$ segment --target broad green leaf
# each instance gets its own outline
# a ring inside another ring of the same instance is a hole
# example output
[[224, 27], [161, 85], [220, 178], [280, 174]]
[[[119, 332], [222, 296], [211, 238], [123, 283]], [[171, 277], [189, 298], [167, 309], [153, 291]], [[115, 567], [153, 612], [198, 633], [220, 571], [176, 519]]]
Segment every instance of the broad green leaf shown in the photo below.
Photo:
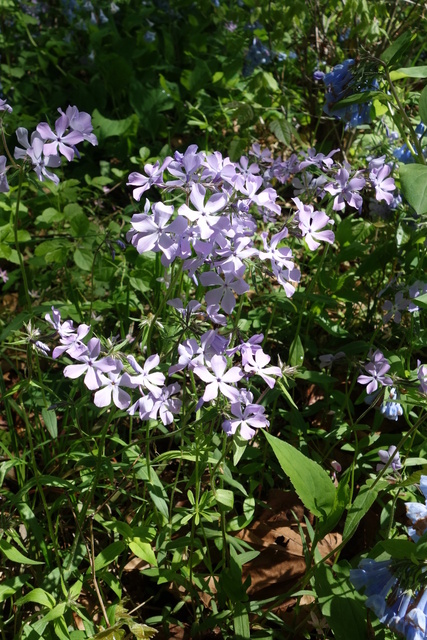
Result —
[[304, 360], [304, 349], [299, 335], [297, 335], [292, 342], [290, 348], [289, 357], [290, 361], [290, 365], [293, 367], [302, 365]]
[[122, 541], [115, 541], [109, 545], [102, 551], [96, 556], [94, 564], [95, 570], [98, 571], [112, 562], [126, 549], [126, 544]]
[[419, 114], [422, 122], [427, 122], [427, 85], [422, 91], [420, 95], [419, 106]]
[[318, 464], [314, 461], [308, 458], [289, 444], [272, 435], [267, 432], [263, 431], [275, 454], [283, 470], [289, 477], [299, 497], [308, 510], [315, 515], [323, 519], [332, 512], [334, 507], [336, 490], [331, 479], [325, 470]]
[[350, 566], [346, 563], [342, 563], [331, 568], [323, 563], [318, 563], [315, 570], [315, 582], [317, 597], [322, 613], [326, 617], [333, 632], [333, 637], [337, 640], [360, 640], [367, 637], [366, 616], [366, 609], [364, 605], [364, 599], [352, 585], [349, 579]]
[[409, 164], [400, 167], [401, 188], [404, 195], [409, 204], [413, 207], [418, 215], [422, 215], [427, 213], [427, 166], [418, 164]]
[[8, 560], [21, 564], [28, 565], [41, 565], [45, 563], [28, 558], [17, 549], [4, 539], [0, 539], [0, 551], [5, 555]]
[[48, 408], [43, 408], [41, 412], [44, 421], [47, 429], [52, 438], [56, 439], [58, 434], [57, 425], [57, 419], [55, 411], [46, 409]]
[[55, 605], [55, 600], [51, 594], [40, 588], [35, 588], [27, 594], [18, 600], [16, 604], [19, 606], [28, 602], [33, 602], [42, 606], [52, 609]]
[[128, 543], [130, 550], [139, 558], [145, 561], [154, 566], [157, 566], [157, 561], [154, 553], [152, 548], [150, 544], [136, 537]]
[[221, 489], [217, 489], [215, 492], [215, 497], [216, 501], [223, 509], [228, 511], [233, 509], [234, 503], [234, 494], [231, 490]]
[[131, 633], [135, 636], [137, 640], [151, 640], [157, 634], [157, 630], [145, 624], [133, 623], [129, 621], [128, 623]]
[[423, 294], [417, 297], [413, 299], [414, 304], [423, 308], [427, 308], [427, 294]]
[[360, 490], [348, 512], [344, 527], [343, 536], [343, 540], [347, 541], [352, 536], [356, 530], [360, 521], [370, 508], [377, 498], [379, 491], [383, 489], [385, 485], [383, 481], [377, 482], [373, 487], [367, 484], [365, 484]]
[[380, 544], [384, 551], [394, 558], [402, 559], [411, 557], [411, 555], [415, 555], [416, 550], [416, 546], [413, 542], [406, 539], [392, 539], [380, 541]]
[[95, 108], [92, 118], [92, 122], [96, 135], [101, 139], [103, 139], [115, 136], [124, 136], [127, 134], [135, 133], [138, 126], [138, 117], [134, 114], [125, 119], [117, 120], [113, 120], [106, 118]]
[[392, 45], [391, 45], [382, 53], [380, 57], [383, 62], [390, 66], [398, 63], [399, 61], [406, 53], [411, 47], [413, 42], [416, 38], [417, 34], [408, 30], [402, 33], [395, 41]]
[[94, 254], [91, 250], [82, 248], [84, 249], [76, 249], [74, 253], [74, 262], [80, 269], [91, 272], [94, 258]]
[[406, 77], [417, 78], [427, 78], [427, 66], [417, 66], [404, 68], [400, 68], [391, 72], [390, 75], [392, 80], [395, 80]]
[[0, 587], [0, 602], [2, 602], [10, 596], [13, 595], [25, 585], [31, 578], [30, 574], [23, 574], [15, 577], [2, 580]]
[[281, 143], [290, 146], [292, 141], [293, 127], [288, 121], [283, 118], [278, 118], [273, 120], [269, 124], [269, 129]]

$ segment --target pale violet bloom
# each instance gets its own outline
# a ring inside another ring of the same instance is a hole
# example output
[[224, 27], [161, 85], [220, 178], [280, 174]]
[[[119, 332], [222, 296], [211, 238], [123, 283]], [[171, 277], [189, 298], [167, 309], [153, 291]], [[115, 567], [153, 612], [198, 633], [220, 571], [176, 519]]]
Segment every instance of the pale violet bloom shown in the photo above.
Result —
[[392, 385], [392, 379], [388, 376], [386, 374], [390, 368], [390, 365], [387, 360], [378, 349], [373, 355], [370, 362], [364, 366], [366, 373], [359, 376], [357, 380], [360, 384], [367, 385], [366, 390], [367, 394], [371, 394], [378, 389], [379, 384], [386, 386]]
[[154, 165], [150, 164], [146, 164], [144, 167], [145, 175], [138, 172], [134, 172], [129, 175], [127, 185], [132, 186], [133, 188], [133, 198], [138, 201], [139, 201], [143, 193], [149, 189], [154, 185], [161, 187], [164, 187], [163, 174], [165, 169], [172, 160], [172, 157], [167, 157], [162, 164], [158, 160]]
[[5, 111], [11, 113], [12, 113], [13, 109], [12, 108], [8, 103], [7, 105], [6, 99], [1, 99], [0, 97], [0, 113], [1, 111]]
[[6, 175], [6, 173], [8, 169], [6, 166], [7, 160], [6, 156], [0, 156], [0, 193], [6, 193], [9, 191], [9, 187]]
[[259, 375], [270, 388], [274, 387], [276, 380], [271, 376], [282, 377], [282, 372], [279, 366], [267, 366], [272, 358], [261, 349], [257, 349], [254, 353], [247, 353], [247, 361], [244, 367], [245, 372], [255, 375]]
[[377, 464], [376, 469], [377, 472], [381, 471], [388, 463], [392, 457], [392, 462], [388, 467], [394, 471], [401, 470], [402, 466], [399, 453], [397, 449], [393, 444], [388, 449], [388, 451], [382, 450], [378, 450], [378, 455], [381, 461], [382, 462]]
[[230, 436], [235, 434], [238, 429], [241, 437], [246, 440], [250, 440], [255, 434], [257, 428], [264, 428], [269, 426], [269, 422], [264, 414], [265, 410], [262, 406], [255, 404], [249, 404], [244, 407], [241, 406], [240, 402], [236, 402], [231, 404], [231, 412], [234, 417], [226, 420], [222, 423], [222, 428], [227, 435]]
[[89, 141], [94, 147], [99, 143], [94, 133], [90, 115], [86, 112], [80, 112], [76, 106], [71, 106], [69, 105], [66, 110], [65, 115], [61, 108], [58, 108], [58, 112], [62, 115], [64, 115], [68, 118], [70, 130], [77, 132], [83, 136], [83, 139]]
[[303, 204], [299, 198], [292, 198], [298, 208], [297, 218], [301, 232], [310, 250], [313, 251], [319, 247], [321, 242], [333, 243], [335, 239], [334, 233], [330, 230], [321, 230], [328, 224], [333, 224], [333, 220], [326, 215], [323, 211], [314, 211], [314, 206]]
[[206, 193], [206, 189], [200, 184], [193, 184], [191, 189], [190, 200], [195, 209], [191, 209], [187, 204], [183, 204], [179, 209], [179, 214], [185, 217], [198, 226], [200, 233], [200, 237], [204, 240], [210, 239], [216, 229], [225, 227], [227, 222], [222, 217], [217, 215], [223, 211], [227, 204], [228, 200], [227, 195], [223, 193], [215, 193], [205, 201]]
[[362, 207], [363, 200], [358, 192], [365, 186], [366, 182], [364, 178], [359, 176], [356, 172], [352, 179], [349, 172], [352, 168], [346, 163], [337, 173], [335, 177], [335, 181], [329, 184], [325, 185], [324, 189], [332, 195], [335, 196], [333, 206], [333, 211], [341, 211], [345, 209], [346, 203], [350, 206], [360, 211]]
[[98, 407], [105, 407], [110, 405], [113, 400], [114, 405], [120, 409], [125, 410], [130, 405], [131, 399], [130, 395], [120, 387], [121, 384], [127, 386], [123, 375], [121, 374], [122, 364], [118, 360], [118, 366], [116, 371], [107, 372], [107, 375], [100, 374], [101, 387], [94, 395], [94, 404]]
[[9, 279], [8, 274], [6, 270], [0, 268], [0, 278], [5, 284]]
[[45, 122], [38, 124], [36, 128], [38, 133], [44, 141], [44, 145], [43, 149], [44, 155], [48, 156], [57, 155], [58, 152], [65, 156], [68, 161], [72, 161], [75, 154], [75, 145], [84, 140], [83, 134], [78, 131], [68, 131], [70, 124], [69, 119], [65, 114], [60, 116], [55, 122], [55, 131]]
[[418, 359], [417, 364], [417, 375], [420, 385], [420, 389], [423, 393], [427, 394], [427, 365], [422, 365], [420, 361]]
[[94, 337], [89, 340], [86, 352], [74, 358], [82, 364], [77, 364], [69, 365], [64, 368], [64, 376], [74, 379], [79, 377], [85, 373], [84, 384], [91, 390], [98, 389], [102, 384], [101, 374], [116, 370], [117, 366], [117, 362], [111, 357], [105, 357], [98, 360], [100, 352], [101, 346], [100, 340]]
[[194, 373], [205, 382], [207, 383], [202, 399], [206, 402], [216, 399], [219, 392], [234, 402], [238, 401], [239, 397], [239, 392], [237, 388], [231, 385], [241, 380], [244, 374], [240, 367], [232, 367], [226, 371], [228, 365], [227, 360], [224, 356], [219, 355], [215, 355], [211, 357], [210, 365], [211, 373], [206, 366], [198, 366], [194, 369]]
[[392, 317], [396, 324], [400, 323], [401, 319], [401, 312], [407, 309], [409, 304], [409, 300], [405, 299], [402, 291], [396, 292], [394, 303], [388, 300], [383, 303], [382, 309], [387, 312], [383, 318], [383, 323], [387, 323]]
[[208, 306], [213, 305], [219, 305], [229, 316], [232, 312], [236, 304], [235, 294], [242, 295], [250, 289], [249, 285], [238, 275], [231, 272], [225, 272], [222, 279], [215, 271], [210, 271], [200, 274], [200, 282], [205, 286], [214, 286], [217, 288], [209, 290], [205, 295], [206, 302]]
[[375, 189], [375, 196], [378, 201], [384, 200], [389, 206], [393, 200], [393, 196], [391, 192], [395, 191], [396, 187], [394, 179], [388, 176], [390, 175], [392, 169], [390, 165], [385, 164], [379, 168], [372, 168], [369, 175], [372, 185]]
[[128, 361], [134, 370], [138, 375], [134, 376], [130, 376], [126, 372], [124, 375], [125, 380], [124, 385], [134, 388], [140, 386], [149, 390], [154, 397], [158, 398], [161, 394], [161, 389], [164, 385], [165, 381], [165, 376], [160, 372], [155, 372], [151, 373], [152, 369], [158, 366], [160, 362], [160, 358], [158, 354], [153, 354], [146, 359], [143, 367], [140, 366], [132, 355], [128, 356]]

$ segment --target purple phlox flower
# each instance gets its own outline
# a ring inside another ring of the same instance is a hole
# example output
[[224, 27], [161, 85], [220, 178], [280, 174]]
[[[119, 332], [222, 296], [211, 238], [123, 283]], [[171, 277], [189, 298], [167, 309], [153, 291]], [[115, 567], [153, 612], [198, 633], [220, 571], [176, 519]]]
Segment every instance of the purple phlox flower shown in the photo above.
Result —
[[225, 315], [220, 313], [220, 308], [219, 304], [212, 304], [207, 306], [206, 311], [207, 316], [208, 316], [212, 323], [224, 326], [227, 324], [227, 319]]
[[329, 169], [333, 166], [334, 162], [332, 158], [333, 155], [339, 152], [339, 149], [332, 150], [326, 157], [323, 153], [317, 153], [315, 148], [309, 148], [306, 154], [304, 151], [301, 155], [305, 159], [300, 162], [299, 166], [299, 170], [304, 170], [307, 166], [314, 165], [320, 169], [322, 169], [323, 165], [328, 169]]
[[9, 186], [7, 180], [6, 173], [8, 169], [8, 167], [6, 167], [7, 160], [6, 156], [0, 156], [0, 193], [7, 193], [9, 190]]
[[201, 308], [201, 304], [197, 300], [193, 300], [189, 301], [188, 305], [185, 307], [183, 301], [179, 298], [175, 298], [167, 301], [167, 304], [176, 309], [182, 317], [184, 321], [188, 324], [190, 317], [194, 314]]
[[392, 379], [386, 375], [387, 371], [390, 369], [390, 365], [381, 352], [378, 349], [373, 355], [370, 362], [364, 366], [364, 368], [368, 375], [364, 374], [360, 375], [357, 380], [362, 385], [367, 385], [366, 390], [366, 394], [370, 394], [378, 389], [378, 384], [388, 386], [392, 384]]
[[281, 215], [281, 210], [280, 205], [276, 203], [277, 197], [277, 193], [275, 189], [268, 187], [261, 192], [257, 194], [253, 197], [253, 202], [259, 207], [264, 208], [278, 215]]
[[7, 105], [6, 99], [1, 99], [0, 97], [0, 111], [5, 111], [11, 113], [12, 113], [13, 109], [12, 108], [8, 103]]
[[18, 141], [25, 149], [25, 150], [15, 146], [14, 155], [16, 159], [22, 159], [29, 157], [39, 180], [43, 182], [45, 177], [51, 180], [57, 185], [59, 182], [59, 177], [47, 168], [56, 168], [60, 166], [61, 160], [58, 155], [45, 156], [44, 151], [45, 142], [37, 131], [33, 132], [31, 136], [31, 145], [28, 140], [28, 131], [21, 127], [17, 129], [16, 134]]
[[255, 434], [257, 428], [264, 428], [269, 426], [269, 422], [264, 414], [266, 410], [262, 406], [255, 404], [249, 404], [244, 407], [242, 407], [240, 402], [233, 402], [231, 405], [231, 413], [236, 418], [229, 420], [225, 420], [222, 424], [222, 428], [228, 436], [234, 435], [238, 428], [241, 437], [246, 440], [250, 440]]
[[427, 394], [427, 365], [423, 365], [418, 359], [417, 364], [417, 375], [420, 385], [420, 389], [423, 393]]
[[224, 246], [215, 250], [216, 255], [222, 258], [214, 263], [216, 267], [220, 267], [223, 272], [242, 273], [245, 269], [244, 260], [258, 254], [258, 250], [254, 247], [252, 238], [245, 236], [235, 236], [232, 241], [232, 243], [226, 242]]
[[91, 390], [98, 389], [102, 384], [101, 374], [116, 370], [118, 362], [111, 357], [104, 357], [98, 360], [101, 347], [100, 339], [94, 337], [89, 340], [86, 352], [73, 358], [83, 364], [77, 364], [69, 365], [64, 368], [64, 376], [74, 379], [85, 374], [84, 383]]
[[383, 323], [387, 323], [393, 316], [393, 320], [397, 325], [401, 320], [401, 311], [408, 309], [409, 301], [404, 296], [403, 291], [396, 292], [394, 303], [388, 300], [383, 303], [382, 310], [387, 312], [383, 319]]
[[202, 164], [204, 168], [201, 177], [201, 181], [205, 183], [214, 184], [222, 182], [222, 177], [221, 173], [224, 167], [231, 163], [230, 159], [227, 156], [225, 159], [219, 151], [216, 151], [211, 154], [207, 155], [205, 159]]
[[369, 177], [372, 185], [375, 189], [375, 194], [376, 200], [380, 201], [384, 200], [389, 206], [393, 200], [392, 190], [393, 192], [396, 188], [394, 178], [388, 177], [392, 169], [391, 165], [385, 164], [380, 168], [372, 168], [369, 174]]
[[325, 76], [325, 72], [324, 72], [320, 70], [315, 70], [313, 73], [313, 79], [316, 81], [321, 81], [323, 80]]
[[120, 409], [124, 410], [128, 408], [132, 399], [129, 394], [121, 388], [121, 385], [127, 386], [125, 376], [121, 374], [122, 367], [123, 367], [122, 363], [118, 361], [118, 366], [116, 371], [108, 372], [106, 376], [102, 374], [100, 375], [101, 383], [101, 388], [94, 394], [94, 404], [98, 407], [105, 407], [110, 405], [111, 401]]
[[217, 214], [221, 212], [227, 206], [228, 199], [225, 193], [214, 193], [205, 203], [206, 189], [200, 184], [193, 184], [191, 189], [190, 200], [196, 210], [190, 208], [184, 203], [179, 209], [179, 213], [198, 225], [200, 232], [200, 237], [204, 240], [209, 239], [213, 234], [215, 229], [219, 228], [223, 229], [227, 227], [229, 223], [224, 217], [218, 217]]
[[238, 345], [230, 349], [227, 349], [226, 354], [228, 357], [232, 357], [234, 355], [238, 352], [241, 354], [242, 366], [245, 366], [249, 361], [249, 357], [254, 355], [258, 350], [262, 350], [261, 344], [264, 339], [264, 334], [255, 334], [249, 338], [246, 342], [242, 342]]
[[255, 156], [259, 162], [264, 164], [271, 165], [273, 161], [273, 158], [271, 152], [268, 148], [261, 149], [259, 143], [254, 143], [249, 151], [249, 155]]
[[344, 352], [340, 351], [335, 354], [326, 354], [319, 356], [320, 366], [322, 368], [329, 368], [331, 367], [333, 363], [346, 357], [346, 356]]
[[394, 471], [399, 471], [402, 467], [399, 453], [394, 445], [391, 445], [388, 449], [388, 451], [382, 450], [378, 450], [378, 455], [382, 463], [377, 464], [376, 469], [377, 472], [381, 471], [384, 468], [391, 458], [393, 458], [391, 464], [388, 466]]
[[421, 475], [419, 488], [426, 500], [425, 504], [414, 502], [405, 503], [406, 511], [407, 516], [413, 526], [408, 528], [408, 534], [414, 542], [417, 542], [422, 535], [427, 531], [427, 475]]
[[322, 198], [324, 194], [324, 185], [328, 182], [328, 178], [323, 175], [315, 177], [310, 173], [306, 171], [302, 173], [300, 178], [298, 177], [293, 178], [292, 183], [294, 190], [294, 195], [297, 196], [305, 194], [312, 194], [317, 195]]
[[366, 182], [364, 178], [359, 176], [357, 172], [350, 180], [350, 173], [351, 167], [346, 162], [345, 165], [337, 172], [335, 181], [325, 185], [324, 189], [332, 195], [335, 196], [333, 206], [333, 211], [341, 211], [345, 209], [346, 202], [350, 206], [360, 211], [363, 203], [363, 199], [358, 192], [365, 186]]
[[220, 305], [223, 310], [229, 315], [233, 312], [236, 302], [235, 295], [242, 295], [251, 289], [241, 276], [245, 268], [235, 273], [231, 272], [223, 272], [223, 278], [213, 271], [210, 271], [200, 274], [200, 282], [205, 286], [212, 286], [216, 287], [205, 294], [206, 302], [208, 306], [215, 304]]
[[268, 233], [266, 232], [261, 233], [261, 237], [264, 245], [264, 251], [259, 251], [259, 258], [262, 260], [270, 260], [273, 268], [273, 263], [280, 268], [286, 268], [292, 270], [294, 267], [294, 263], [292, 259], [292, 250], [288, 247], [277, 248], [280, 242], [289, 235], [287, 227], [283, 227], [282, 231], [272, 236], [270, 246], [267, 243]]
[[61, 337], [60, 339], [61, 345], [56, 347], [53, 351], [52, 356], [54, 360], [65, 352], [72, 358], [76, 359], [87, 352], [87, 348], [83, 341], [91, 329], [90, 325], [80, 324], [75, 330], [72, 321], [67, 320], [57, 330]]
[[205, 382], [207, 383], [203, 396], [205, 402], [213, 400], [218, 396], [218, 391], [226, 397], [236, 403], [239, 398], [239, 392], [237, 388], [231, 385], [241, 380], [244, 374], [240, 367], [232, 367], [226, 371], [228, 365], [227, 360], [223, 355], [213, 355], [210, 362], [210, 367], [213, 373], [205, 366], [198, 366], [194, 369], [194, 373]]
[[143, 193], [149, 189], [154, 185], [161, 187], [164, 187], [163, 174], [168, 165], [172, 161], [172, 157], [167, 157], [162, 164], [158, 161], [153, 165], [149, 164], [144, 165], [144, 169], [146, 176], [138, 172], [132, 172], [129, 176], [127, 185], [134, 187], [133, 192], [133, 198], [138, 201], [139, 201]]
[[147, 417], [151, 419], [157, 419], [158, 414], [164, 425], [170, 425], [174, 420], [174, 414], [178, 414], [180, 412], [182, 405], [182, 401], [178, 398], [171, 397], [181, 392], [181, 388], [178, 383], [174, 383], [163, 388], [161, 394], [158, 398], [154, 398], [153, 406], [149, 411]]
[[238, 26], [235, 22], [230, 21], [224, 23], [224, 28], [231, 33], [235, 31], [236, 30]]
[[68, 118], [70, 130], [80, 133], [83, 137], [83, 139], [88, 141], [95, 147], [98, 143], [97, 137], [93, 133], [93, 128], [90, 115], [86, 112], [80, 112], [76, 106], [71, 106], [69, 105], [66, 110], [65, 115], [61, 108], [58, 108], [58, 112], [62, 115], [64, 115]]
[[52, 318], [49, 313], [45, 314], [45, 319], [53, 328], [59, 332], [59, 330], [62, 324], [60, 311], [58, 310], [53, 306], [51, 307], [52, 311]]
[[178, 352], [179, 356], [178, 363], [170, 367], [167, 374], [170, 376], [177, 372], [187, 368], [193, 370], [198, 365], [203, 365], [204, 363], [203, 353], [200, 346], [195, 339], [186, 339], [183, 343], [178, 345]]
[[329, 230], [324, 231], [320, 230], [327, 224], [333, 224], [333, 220], [327, 216], [325, 212], [319, 211], [314, 211], [313, 205], [304, 205], [299, 198], [292, 198], [298, 208], [298, 212], [297, 216], [301, 232], [310, 250], [315, 250], [320, 246], [320, 242], [327, 242], [332, 244], [335, 240], [335, 236], [333, 232]]
[[277, 264], [272, 262], [272, 271], [278, 282], [284, 289], [287, 297], [292, 297], [296, 289], [293, 283], [298, 283], [300, 279], [301, 274], [298, 268], [290, 269], [286, 269], [282, 268]]
[[5, 284], [9, 279], [8, 274], [6, 270], [0, 268], [0, 278]]
[[268, 367], [271, 357], [261, 349], [257, 349], [254, 353], [247, 353], [247, 361], [244, 367], [245, 372], [255, 375], [259, 375], [266, 383], [271, 388], [273, 388], [275, 384], [275, 380], [272, 376], [282, 377], [282, 372], [279, 366], [272, 366]]
[[168, 225], [169, 220], [173, 214], [175, 208], [171, 205], [169, 206], [159, 202], [152, 205], [152, 215], [148, 215], [149, 205], [148, 199], [145, 206], [144, 213], [133, 215], [131, 220], [132, 228], [126, 235], [127, 240], [130, 241], [140, 254], [149, 251], [157, 252], [161, 251], [166, 254], [166, 261], [170, 255], [168, 251], [175, 242], [175, 234], [179, 236], [184, 232], [187, 226], [187, 221], [184, 217], [179, 216]]
[[149, 420], [149, 415], [153, 408], [155, 403], [156, 398], [149, 392], [146, 396], [143, 392], [140, 386], [140, 391], [141, 395], [133, 405], [128, 408], [127, 412], [131, 415], [135, 415], [137, 411], [141, 420]]
[[416, 303], [416, 298], [421, 295], [427, 293], [427, 283], [417, 280], [409, 289], [409, 296], [411, 300], [408, 305], [408, 311], [412, 312], [419, 311], [419, 308]]
[[161, 393], [161, 388], [164, 386], [165, 378], [164, 374], [157, 372], [150, 373], [153, 368], [158, 366], [160, 362], [160, 358], [158, 354], [153, 354], [146, 359], [143, 367], [140, 366], [132, 355], [127, 358], [132, 367], [138, 374], [137, 376], [129, 376], [126, 372], [123, 376], [125, 380], [124, 385], [134, 388], [140, 386], [149, 390], [154, 397], [159, 397]]
[[67, 133], [70, 124], [68, 118], [65, 114], [60, 116], [55, 122], [55, 133], [48, 124], [44, 122], [37, 125], [36, 129], [44, 141], [43, 153], [47, 156], [56, 155], [60, 153], [65, 156], [68, 161], [72, 161], [75, 153], [75, 145], [85, 140], [83, 134], [78, 131], [71, 131]]
[[202, 152], [197, 152], [197, 145], [190, 145], [184, 153], [175, 152], [173, 159], [168, 166], [168, 172], [177, 179], [175, 180], [166, 181], [166, 187], [186, 187], [193, 183], [196, 175], [199, 169], [203, 164], [205, 160], [205, 154]]
[[245, 185], [247, 178], [260, 173], [260, 169], [257, 163], [249, 164], [249, 159], [245, 156], [241, 156], [239, 163], [231, 163], [231, 162], [224, 167], [221, 173], [222, 178], [234, 187], [239, 192]]

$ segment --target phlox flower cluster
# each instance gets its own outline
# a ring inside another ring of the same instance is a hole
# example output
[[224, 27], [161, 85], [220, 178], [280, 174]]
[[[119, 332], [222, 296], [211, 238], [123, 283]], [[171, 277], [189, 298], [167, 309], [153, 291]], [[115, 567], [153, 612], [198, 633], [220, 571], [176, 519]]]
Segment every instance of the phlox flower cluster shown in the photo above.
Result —
[[405, 290], [400, 290], [396, 292], [394, 300], [385, 300], [381, 309], [386, 312], [383, 318], [383, 323], [387, 323], [392, 319], [397, 324], [401, 323], [402, 316], [402, 312], [407, 311], [410, 313], [420, 312], [420, 308], [417, 304], [417, 298], [422, 295], [427, 293], [427, 283], [417, 280]]
[[342, 63], [337, 65], [328, 73], [322, 77], [327, 89], [326, 94], [326, 103], [324, 107], [324, 112], [328, 114], [344, 121], [347, 129], [365, 124], [370, 122], [370, 112], [371, 102], [359, 104], [352, 104], [336, 108], [337, 103], [344, 98], [356, 92], [371, 90], [378, 88], [378, 84], [375, 79], [370, 86], [357, 87], [355, 83], [355, 79], [351, 69], [355, 63], [353, 59], [347, 59]]
[[376, 350], [371, 356], [369, 362], [364, 365], [364, 372], [358, 377], [357, 381], [361, 384], [366, 385], [366, 389], [367, 395], [364, 402], [371, 405], [382, 392], [382, 387], [385, 387], [385, 396], [380, 410], [384, 417], [390, 420], [397, 421], [403, 414], [403, 409], [398, 400], [398, 393], [392, 385], [393, 381], [391, 377], [387, 375], [391, 365], [380, 350]]
[[[112, 404], [132, 415], [138, 415], [141, 420], [161, 420], [164, 425], [170, 425], [183, 406], [180, 397], [182, 386], [177, 380], [169, 380], [159, 369], [161, 357], [157, 354], [150, 355], [142, 364], [133, 355], [116, 357], [102, 352], [101, 341], [95, 337], [89, 337], [92, 328], [84, 323], [75, 327], [71, 320], [62, 321], [59, 311], [52, 306], [52, 314], [46, 314], [45, 319], [55, 330], [60, 343], [51, 352], [54, 359], [66, 354], [73, 362], [64, 367], [64, 377], [75, 379], [82, 377], [87, 388], [94, 392], [93, 402], [98, 407], [107, 407]], [[282, 375], [280, 367], [270, 365], [270, 356], [264, 353], [261, 346], [263, 335], [256, 335], [234, 347], [229, 349], [229, 340], [216, 330], [210, 330], [202, 334], [199, 341], [192, 338], [185, 340], [177, 346], [178, 360], [168, 368], [168, 378], [179, 373], [183, 384], [189, 384], [187, 373], [191, 372], [201, 382], [202, 392], [195, 409], [201, 408], [204, 403], [220, 400], [226, 417], [222, 426], [227, 435], [233, 435], [237, 430], [244, 439], [251, 439], [258, 428], [267, 427], [269, 423], [263, 407], [255, 402], [253, 395], [245, 386], [237, 386], [239, 382], [258, 376], [272, 389], [276, 378]], [[182, 308], [175, 299], [174, 304], [178, 310]], [[50, 351], [45, 344], [44, 355]]]
[[[68, 161], [72, 161], [75, 155], [80, 156], [76, 146], [85, 140], [97, 146], [97, 139], [93, 132], [93, 128], [90, 115], [85, 112], [81, 112], [74, 106], [68, 106], [65, 113], [59, 108], [60, 117], [56, 120], [54, 129], [47, 123], [43, 122], [38, 124], [35, 130], [30, 137], [27, 129], [19, 127], [15, 133], [20, 147], [15, 147], [14, 154], [15, 160], [29, 163], [40, 181], [52, 180], [55, 184], [59, 184], [59, 177], [51, 170], [61, 165], [61, 156], [65, 157]], [[6, 164], [7, 160], [5, 156], [0, 156], [0, 192], [9, 192], [9, 186], [6, 179]], [[4, 105], [0, 104], [0, 110], [11, 111], [9, 106], [3, 101]]]
[[[382, 623], [395, 632], [409, 640], [427, 640], [427, 585], [426, 576], [427, 566], [423, 563], [415, 565], [409, 560], [390, 559], [382, 561], [366, 558], [361, 561], [358, 568], [350, 570], [350, 580], [357, 590], [363, 589], [366, 597], [365, 605], [372, 610]], [[412, 526], [408, 527], [408, 533], [413, 541], [417, 542], [426, 531], [427, 503], [405, 502], [407, 514]], [[427, 476], [422, 475], [420, 481], [420, 489], [427, 500]]]

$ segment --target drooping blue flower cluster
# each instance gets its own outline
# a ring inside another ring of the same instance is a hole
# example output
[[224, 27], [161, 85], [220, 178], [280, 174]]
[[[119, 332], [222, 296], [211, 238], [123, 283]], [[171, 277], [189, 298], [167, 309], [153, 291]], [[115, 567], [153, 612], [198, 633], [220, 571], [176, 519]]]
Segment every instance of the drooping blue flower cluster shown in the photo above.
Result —
[[[406, 143], [399, 148], [394, 150], [393, 154], [397, 159], [400, 162], [404, 164], [410, 164], [416, 162], [408, 147]], [[415, 132], [419, 140], [422, 140], [427, 128], [423, 122], [421, 122], [416, 126]]]
[[247, 52], [245, 58], [242, 73], [243, 77], [249, 77], [258, 66], [271, 62], [272, 58], [272, 53], [265, 44], [264, 44], [256, 37], [254, 37], [252, 43]]
[[[426, 582], [427, 564], [414, 564], [411, 560], [403, 559], [396, 560], [392, 559], [378, 562], [367, 557], [361, 561], [358, 568], [350, 570], [350, 580], [357, 590], [363, 589], [367, 597], [365, 605], [372, 610], [382, 623], [408, 640], [427, 640], [427, 595]], [[406, 503], [407, 514], [413, 526], [408, 529], [409, 536], [416, 542], [426, 531], [426, 522], [427, 508], [424, 503]], [[420, 483], [420, 489], [427, 499], [427, 476], [421, 476]]]
[[[353, 59], [347, 59], [342, 63], [335, 66], [330, 73], [325, 74], [323, 80], [327, 88], [326, 97], [326, 103], [323, 111], [329, 115], [334, 116], [346, 122], [346, 128], [350, 128], [366, 124], [370, 122], [370, 114], [371, 102], [359, 104], [351, 104], [335, 109], [336, 105], [339, 101], [353, 93], [355, 81], [353, 74], [350, 69], [355, 64]], [[378, 86], [376, 80], [371, 85], [362, 90], [374, 89]]]

